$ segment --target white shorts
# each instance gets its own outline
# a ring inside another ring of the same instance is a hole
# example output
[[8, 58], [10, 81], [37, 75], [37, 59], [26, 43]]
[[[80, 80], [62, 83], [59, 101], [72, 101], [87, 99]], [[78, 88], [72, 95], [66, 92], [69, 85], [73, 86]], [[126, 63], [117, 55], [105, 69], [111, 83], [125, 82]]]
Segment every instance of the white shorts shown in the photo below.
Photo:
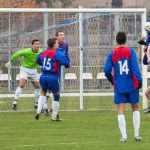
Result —
[[28, 80], [29, 79], [32, 81], [38, 81], [39, 79], [37, 72], [37, 69], [26, 68], [26, 67], [21, 66], [20, 69], [20, 75], [19, 79], [22, 79], [20, 78]]

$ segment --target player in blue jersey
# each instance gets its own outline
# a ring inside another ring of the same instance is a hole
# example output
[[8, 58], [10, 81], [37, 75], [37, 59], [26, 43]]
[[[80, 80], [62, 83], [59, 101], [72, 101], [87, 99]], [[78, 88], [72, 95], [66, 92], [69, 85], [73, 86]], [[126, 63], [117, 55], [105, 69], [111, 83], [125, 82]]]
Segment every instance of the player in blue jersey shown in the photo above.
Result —
[[[139, 103], [139, 90], [142, 86], [142, 79], [137, 59], [136, 54], [134, 49], [132, 48], [127, 47], [126, 42], [126, 34], [123, 32], [119, 32], [116, 36], [117, 47], [108, 54], [105, 65], [104, 69], [105, 75], [110, 82], [111, 82], [114, 87], [114, 102], [117, 106], [118, 114], [118, 122], [120, 130], [122, 136], [120, 140], [122, 142], [127, 142], [126, 123], [124, 114], [125, 108], [125, 103], [130, 103], [132, 108], [133, 114], [134, 139], [137, 141], [141, 141], [141, 137], [139, 135], [140, 122]], [[112, 74], [112, 70], [113, 68], [113, 72]]]
[[[145, 54], [143, 58], [143, 64], [145, 65], [149, 65], [150, 63], [150, 18], [148, 18], [147, 23], [146, 21], [144, 27], [145, 25], [145, 31], [147, 32], [147, 36], [145, 36], [139, 41], [138, 42], [139, 44], [144, 45], [144, 52]], [[150, 100], [150, 86], [148, 86], [145, 92], [145, 94], [147, 98], [147, 100]], [[145, 113], [150, 113], [150, 107], [148, 107], [145, 111]]]
[[[68, 55], [68, 45], [65, 41], [65, 36], [63, 31], [57, 31], [56, 33], [56, 37], [58, 41], [58, 43], [59, 45], [57, 50], [62, 52], [64, 55]], [[50, 95], [50, 92], [47, 92], [46, 100], [43, 107], [43, 112], [47, 117], [49, 115], [48, 110], [48, 106], [47, 102], [48, 104], [48, 99]], [[62, 69], [64, 68], [61, 68], [62, 72], [63, 70]], [[52, 112], [52, 109], [51, 110]]]
[[[148, 61], [147, 52], [146, 52], [148, 48], [150, 51], [150, 44], [147, 48], [147, 46], [144, 47], [144, 51], [145, 53], [143, 59], [143, 64], [145, 65], [149, 65], [150, 63], [148, 63]], [[148, 86], [145, 92], [145, 97], [146, 95], [147, 100], [150, 100], [150, 86]], [[150, 107], [148, 107], [145, 111], [145, 113], [150, 113]]]
[[60, 97], [60, 92], [59, 94], [60, 88], [60, 80], [61, 66], [64, 65], [65, 67], [69, 67], [70, 65], [70, 60], [68, 56], [69, 55], [65, 55], [61, 52], [57, 50], [58, 46], [58, 43], [57, 38], [51, 38], [53, 39], [49, 39], [47, 43], [49, 49], [46, 50], [37, 57], [36, 63], [42, 66], [42, 74], [40, 77], [41, 93], [38, 103], [37, 113], [36, 114], [35, 119], [39, 119], [39, 115], [41, 114], [42, 107], [43, 109], [44, 102], [46, 99], [46, 94], [48, 90], [51, 91], [52, 91], [54, 99], [52, 102], [52, 115], [51, 120], [54, 121], [59, 121], [61, 120], [58, 116], [59, 103]]

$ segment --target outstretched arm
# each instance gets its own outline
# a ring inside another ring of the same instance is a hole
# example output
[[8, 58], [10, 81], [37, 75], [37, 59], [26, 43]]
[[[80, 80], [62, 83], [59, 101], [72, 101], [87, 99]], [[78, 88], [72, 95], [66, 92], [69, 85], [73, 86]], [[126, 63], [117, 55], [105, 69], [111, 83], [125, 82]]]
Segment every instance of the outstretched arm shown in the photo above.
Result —
[[108, 54], [105, 64], [104, 69], [105, 75], [109, 82], [111, 82], [113, 85], [113, 77], [111, 71], [112, 73], [112, 65], [113, 67], [112, 58], [112, 51]]

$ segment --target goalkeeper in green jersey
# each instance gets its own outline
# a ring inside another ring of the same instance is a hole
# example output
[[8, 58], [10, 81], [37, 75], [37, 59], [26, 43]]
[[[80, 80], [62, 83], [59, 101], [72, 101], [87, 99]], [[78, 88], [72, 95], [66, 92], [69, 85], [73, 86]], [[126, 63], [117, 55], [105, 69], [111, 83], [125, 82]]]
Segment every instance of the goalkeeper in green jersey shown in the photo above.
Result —
[[20, 69], [20, 75], [19, 84], [15, 92], [14, 100], [12, 106], [12, 107], [15, 111], [17, 108], [17, 103], [20, 95], [22, 91], [22, 90], [27, 82], [28, 79], [31, 79], [31, 84], [32, 82], [34, 89], [35, 87], [35, 108], [37, 108], [38, 101], [40, 93], [40, 86], [38, 78], [37, 70], [38, 66], [38, 64], [36, 64], [36, 59], [38, 55], [42, 52], [42, 49], [40, 49], [40, 41], [38, 39], [34, 39], [32, 42], [32, 47], [30, 48], [25, 49], [18, 51], [12, 55], [10, 61], [5, 64], [6, 67], [8, 68], [12, 66], [12, 62], [13, 62], [19, 57], [23, 57]]

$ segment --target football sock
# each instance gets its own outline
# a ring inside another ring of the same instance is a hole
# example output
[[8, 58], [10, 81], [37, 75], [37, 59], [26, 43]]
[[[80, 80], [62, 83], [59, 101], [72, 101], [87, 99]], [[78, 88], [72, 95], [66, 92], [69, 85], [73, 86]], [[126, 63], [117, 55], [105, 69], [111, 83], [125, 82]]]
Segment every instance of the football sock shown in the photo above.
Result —
[[35, 89], [34, 94], [35, 98], [35, 102], [38, 103], [38, 100], [40, 96], [40, 89]]
[[139, 135], [140, 121], [140, 115], [139, 111], [133, 111], [133, 121], [134, 133], [134, 137], [140, 136]]
[[47, 96], [46, 96], [43, 107], [43, 109], [48, 109], [48, 101]]
[[125, 119], [124, 114], [119, 114], [118, 117], [118, 121], [119, 127], [122, 137], [122, 138], [127, 139], [126, 127], [126, 123]]
[[22, 91], [22, 88], [21, 87], [17, 87], [16, 92], [15, 90], [15, 95], [14, 99], [17, 101], [18, 100], [20, 95]]
[[58, 113], [59, 106], [59, 102], [57, 101], [52, 101], [52, 111], [53, 109], [52, 113], [52, 117], [56, 118], [56, 116]]
[[46, 96], [40, 96], [38, 102], [37, 114], [40, 114], [44, 104], [44, 102], [46, 98]]

